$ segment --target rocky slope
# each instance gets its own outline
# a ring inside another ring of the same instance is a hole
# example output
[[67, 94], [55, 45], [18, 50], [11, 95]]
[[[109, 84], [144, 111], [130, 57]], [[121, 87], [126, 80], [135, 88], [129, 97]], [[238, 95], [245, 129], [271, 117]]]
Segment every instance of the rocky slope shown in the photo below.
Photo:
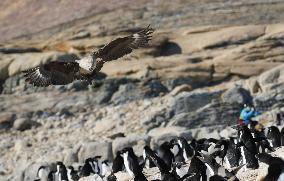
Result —
[[[154, 1], [146, 3], [142, 0], [137, 2], [124, 0], [117, 4], [105, 3], [101, 1], [86, 1], [86, 3], [69, 4], [64, 1], [5, 1], [0, 2], [0, 29], [2, 42], [0, 49], [0, 180], [29, 180], [40, 163], [61, 160], [68, 164], [77, 163], [94, 154], [100, 154], [111, 159], [115, 151], [125, 146], [133, 146], [138, 154], [146, 143], [154, 147], [162, 141], [177, 135], [200, 138], [210, 133], [211, 137], [227, 137], [232, 131], [230, 125], [236, 124], [239, 112], [243, 103], [253, 103], [263, 113], [257, 119], [268, 124], [274, 124], [275, 114], [284, 110], [284, 64], [284, 24], [281, 24], [283, 1], [225, 1], [182, 1], [170, 2]], [[82, 82], [75, 82], [66, 86], [56, 86], [45, 88], [35, 88], [25, 83], [20, 72], [49, 61], [62, 60], [71, 61], [102, 46], [112, 39], [138, 30], [150, 23], [156, 30], [150, 47], [136, 51], [123, 59], [108, 63], [103, 67], [102, 74], [91, 87]], [[18, 22], [14, 24], [12, 19]]]

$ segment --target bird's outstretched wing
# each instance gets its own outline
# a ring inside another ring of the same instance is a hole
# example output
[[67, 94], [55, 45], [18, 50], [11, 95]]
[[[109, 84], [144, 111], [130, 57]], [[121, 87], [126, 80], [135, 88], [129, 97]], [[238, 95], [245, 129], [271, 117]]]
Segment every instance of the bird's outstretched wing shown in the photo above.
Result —
[[74, 62], [50, 62], [43, 65], [24, 71], [23, 72], [27, 82], [34, 85], [35, 86], [41, 87], [45, 87], [52, 84], [55, 85], [64, 85], [70, 83], [75, 79], [76, 79], [76, 74], [79, 70], [79, 66], [78, 63]]
[[149, 41], [151, 40], [152, 34], [155, 31], [149, 25], [148, 27], [138, 32], [126, 37], [118, 38], [112, 41], [96, 52], [94, 52], [95, 58], [99, 58], [97, 64], [96, 68], [96, 72], [100, 71], [103, 66], [104, 62], [115, 60], [128, 54], [132, 52], [133, 49], [136, 49], [141, 47], [145, 47], [147, 46]]

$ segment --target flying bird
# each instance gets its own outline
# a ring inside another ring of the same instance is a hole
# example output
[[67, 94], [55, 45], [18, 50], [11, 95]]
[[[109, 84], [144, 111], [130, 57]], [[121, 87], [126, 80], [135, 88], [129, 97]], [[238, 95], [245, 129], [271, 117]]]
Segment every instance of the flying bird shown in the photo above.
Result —
[[97, 51], [93, 52], [87, 56], [73, 62], [62, 62], [58, 61], [50, 62], [28, 70], [23, 71], [26, 82], [38, 87], [45, 87], [51, 85], [65, 85], [70, 83], [76, 80], [86, 80], [90, 83], [94, 77], [95, 78], [97, 74], [102, 68], [104, 64], [109, 61], [115, 60], [124, 56], [131, 53], [135, 49], [142, 47], [146, 47], [151, 39], [154, 30], [150, 26], [138, 32], [128, 36], [116, 39], [107, 44], [102, 48]]

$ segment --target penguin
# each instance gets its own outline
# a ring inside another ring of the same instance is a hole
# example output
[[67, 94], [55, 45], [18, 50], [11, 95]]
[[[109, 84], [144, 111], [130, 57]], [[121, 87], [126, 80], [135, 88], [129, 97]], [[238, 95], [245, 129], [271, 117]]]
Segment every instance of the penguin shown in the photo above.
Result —
[[37, 172], [37, 177], [40, 178], [36, 180], [41, 181], [53, 181], [54, 173], [56, 172], [51, 171], [49, 167], [47, 166], [40, 166]]
[[101, 164], [100, 160], [101, 156], [96, 156], [92, 158], [91, 164], [93, 171], [93, 173], [100, 175], [101, 173]]
[[84, 165], [80, 168], [82, 169], [78, 169], [80, 170], [79, 176], [82, 177], [90, 176], [92, 173], [95, 174], [92, 164], [93, 160], [92, 158], [87, 158], [85, 161]]
[[215, 147], [217, 143], [219, 140], [212, 138], [208, 138], [210, 139], [205, 139], [203, 143], [204, 147], [201, 151], [202, 154], [210, 155], [215, 152], [220, 150], [218, 149], [220, 148]]
[[75, 170], [73, 166], [68, 166], [67, 169], [67, 173], [68, 181], [78, 181], [80, 178]]
[[253, 136], [256, 141], [257, 141], [256, 144], [258, 153], [271, 152], [275, 151], [276, 150], [272, 147], [271, 146], [266, 136], [265, 135], [264, 129], [260, 130], [255, 130], [257, 129], [253, 130], [254, 134]]
[[58, 162], [56, 163], [57, 167], [57, 170], [55, 174], [55, 178], [59, 180], [60, 181], [68, 181], [67, 170], [65, 166], [62, 162]]
[[281, 137], [279, 129], [275, 126], [272, 126], [268, 128], [268, 130], [267, 137], [270, 143], [270, 146], [274, 148], [282, 146], [281, 145]]
[[224, 163], [225, 156], [226, 156], [229, 145], [229, 141], [227, 140], [221, 139], [223, 140], [219, 140], [216, 144], [214, 149], [217, 150], [211, 154], [220, 165], [223, 165]]
[[122, 150], [122, 155], [124, 163], [126, 170], [131, 177], [134, 177], [134, 181], [147, 181], [147, 180], [142, 171], [143, 171], [143, 168], [139, 165], [138, 158], [135, 154], [132, 147], [127, 147]]
[[111, 173], [111, 167], [108, 160], [104, 160], [101, 164], [101, 174], [100, 172], [101, 176], [105, 177], [107, 174]]
[[164, 161], [167, 166], [167, 169], [171, 170], [172, 163], [174, 162], [174, 155], [171, 150], [171, 144], [167, 141], [163, 143], [158, 147], [157, 151], [157, 155]]
[[281, 135], [281, 146], [284, 146], [284, 126], [281, 130], [280, 137]]
[[238, 129], [239, 141], [237, 145], [238, 146], [240, 147], [241, 151], [241, 163], [245, 165], [245, 169], [249, 168], [252, 169], [257, 169], [259, 166], [258, 161], [255, 156], [257, 153], [257, 148], [253, 137], [250, 131], [247, 126], [239, 126]]
[[[179, 146], [181, 150], [181, 155], [182, 153], [183, 159], [184, 161], [188, 161], [189, 160], [194, 156], [195, 152], [194, 148], [189, 144], [188, 143], [185, 138], [181, 137], [179, 137], [173, 140], [179, 145]], [[177, 161], [176, 159], [175, 161]]]
[[207, 176], [206, 172], [207, 168], [205, 164], [199, 159], [197, 155], [199, 154], [196, 154], [196, 155], [192, 157], [188, 171], [189, 174], [195, 174], [195, 179], [199, 181], [201, 181], [199, 180], [205, 181], [207, 180]]
[[229, 171], [225, 168], [216, 162], [216, 160], [210, 155], [201, 155], [203, 156], [198, 158], [206, 165], [207, 169], [207, 177], [208, 179], [213, 176], [216, 175], [218, 175], [222, 177], [227, 179], [231, 178], [235, 178], [232, 180], [238, 180], [236, 176], [235, 176], [237, 171], [242, 167], [240, 167], [232, 171]]
[[185, 159], [184, 158], [182, 149], [180, 145], [177, 141], [176, 139], [172, 139], [170, 142], [171, 148], [172, 149], [170, 149], [174, 156], [174, 162], [181, 162], [185, 163]]
[[240, 166], [239, 165], [239, 161], [241, 156], [240, 150], [237, 146], [237, 140], [235, 138], [231, 137], [230, 136], [229, 140], [226, 141], [228, 145], [228, 146], [225, 157], [224, 156], [224, 161], [227, 168], [230, 169], [236, 167]]
[[151, 147], [145, 146], [144, 148], [145, 152], [145, 156], [152, 162], [156, 165], [155, 166], [159, 168], [161, 175], [161, 180], [164, 181], [177, 181], [178, 179], [174, 173], [170, 172], [171, 168], [164, 162], [164, 160], [159, 157], [154, 151], [149, 148]]
[[268, 165], [269, 165], [267, 174], [264, 178], [263, 181], [271, 181], [273, 180], [280, 181], [284, 180], [284, 163], [283, 159], [276, 157], [274, 157], [266, 153], [261, 153], [257, 155], [257, 157], [259, 160], [259, 161], [264, 163]]
[[143, 154], [143, 161], [144, 159], [143, 167], [148, 169], [154, 167], [155, 167], [155, 165], [151, 159], [149, 159], [149, 156], [148, 156], [152, 150], [151, 149], [150, 147], [146, 145], [145, 147], [144, 145]]
[[112, 174], [116, 173], [120, 171], [124, 170], [124, 161], [122, 155], [122, 151], [117, 151], [116, 154], [116, 156], [113, 161], [112, 168]]

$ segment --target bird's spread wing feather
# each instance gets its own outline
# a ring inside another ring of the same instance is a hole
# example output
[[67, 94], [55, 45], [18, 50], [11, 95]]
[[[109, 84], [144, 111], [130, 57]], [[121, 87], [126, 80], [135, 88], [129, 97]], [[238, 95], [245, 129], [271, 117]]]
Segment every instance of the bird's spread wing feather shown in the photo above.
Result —
[[112, 41], [96, 52], [93, 54], [100, 59], [97, 63], [97, 71], [99, 71], [102, 67], [105, 62], [117, 59], [132, 52], [133, 49], [136, 49], [142, 47], [146, 47], [151, 38], [154, 31], [155, 30], [149, 27], [151, 26], [148, 26], [148, 27], [140, 31], [129, 36], [124, 37], [122, 38], [118, 38]]
[[24, 77], [26, 77], [26, 81], [34, 85], [35, 86], [45, 87], [52, 84], [57, 85], [63, 85], [72, 82], [75, 78], [76, 80], [76, 72], [78, 71], [79, 67], [78, 63], [72, 62], [49, 62], [49, 63], [39, 66], [22, 72], [24, 73]]

